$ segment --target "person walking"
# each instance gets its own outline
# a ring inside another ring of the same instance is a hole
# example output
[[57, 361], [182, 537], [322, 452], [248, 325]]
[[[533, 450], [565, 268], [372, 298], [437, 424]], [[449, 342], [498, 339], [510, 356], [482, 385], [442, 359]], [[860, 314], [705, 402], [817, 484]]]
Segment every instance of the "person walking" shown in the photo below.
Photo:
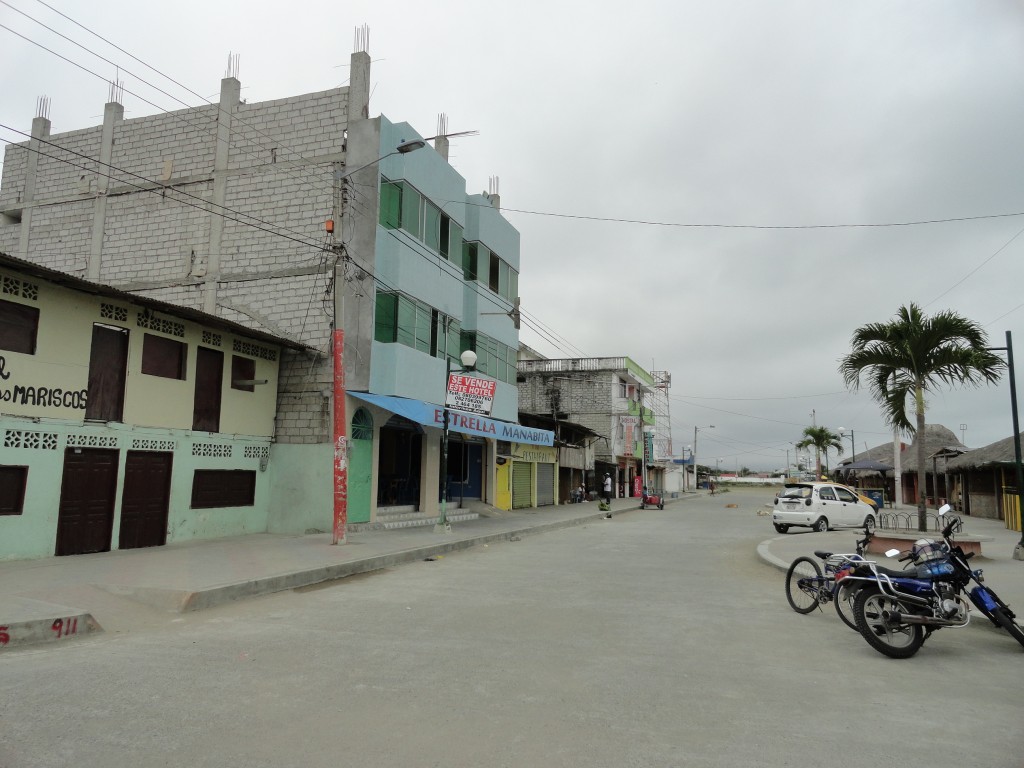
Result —
[[603, 481], [603, 502], [601, 507], [606, 513], [604, 518], [611, 518], [612, 514], [610, 510], [610, 505], [612, 489], [612, 479], [609, 473], [605, 473]]

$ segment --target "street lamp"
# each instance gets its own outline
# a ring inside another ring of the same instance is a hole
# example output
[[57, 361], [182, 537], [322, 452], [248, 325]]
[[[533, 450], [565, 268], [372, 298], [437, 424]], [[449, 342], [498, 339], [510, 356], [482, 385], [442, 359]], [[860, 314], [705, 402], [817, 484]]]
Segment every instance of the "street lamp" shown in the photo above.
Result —
[[[348, 443], [346, 423], [344, 352], [344, 295], [345, 271], [344, 258], [340, 255], [334, 265], [334, 329], [332, 334], [333, 358], [333, 422], [332, 435], [333, 457], [333, 513], [332, 544], [345, 543], [347, 523], [348, 465]], [[370, 167], [396, 154], [405, 154], [426, 147], [425, 139], [412, 139], [401, 143], [392, 151], [374, 160], [337, 177], [339, 184], [358, 172]], [[340, 194], [339, 224], [344, 221], [347, 195]], [[334, 221], [328, 218], [326, 230], [333, 235]], [[345, 243], [345, 238], [339, 231], [338, 242]]]
[[440, 514], [434, 529], [435, 533], [446, 532], [450, 530], [446, 514], [447, 484], [448, 445], [449, 423], [449, 410], [447, 406], [447, 394], [450, 388], [450, 380], [453, 372], [461, 372], [474, 370], [477, 360], [477, 354], [472, 350], [464, 350], [459, 357], [463, 367], [453, 371], [450, 356], [446, 354], [445, 401], [443, 412], [442, 448], [440, 473], [441, 485]]
[[[684, 492], [689, 491], [689, 473], [684, 462]], [[686, 452], [688, 452], [690, 457], [690, 463], [693, 464], [693, 445], [689, 445], [685, 447], [684, 456], [684, 461], [685, 459]], [[695, 477], [696, 480], [696, 474]]]
[[991, 347], [987, 349], [995, 351], [1006, 351], [1009, 380], [1015, 461], [1016, 490], [1017, 498], [1017, 515], [1022, 534], [1020, 541], [1016, 544], [1013, 554], [1013, 560], [1024, 560], [1024, 468], [1022, 468], [1022, 455], [1014, 365], [1011, 332], [1005, 331], [1006, 347]]
[[[856, 448], [854, 434], [854, 430], [851, 428], [849, 431], [851, 442], [851, 461], [855, 461], [856, 457]], [[846, 429], [841, 426], [837, 429], [841, 437], [845, 435]]]
[[694, 437], [692, 459], [693, 457], [694, 475], [695, 486], [694, 490], [696, 491], [699, 486], [698, 480], [699, 480], [697, 457], [697, 445], [698, 431], [715, 428], [714, 425], [709, 425], [705, 427], [694, 426]]

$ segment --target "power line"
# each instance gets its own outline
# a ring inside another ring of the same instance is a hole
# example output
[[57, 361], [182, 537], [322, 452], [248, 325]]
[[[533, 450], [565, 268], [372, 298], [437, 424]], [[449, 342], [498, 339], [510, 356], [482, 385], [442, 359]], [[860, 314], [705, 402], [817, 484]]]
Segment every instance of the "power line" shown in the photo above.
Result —
[[[549, 217], [603, 222], [636, 224], [650, 226], [681, 228], [732, 229], [772, 230], [802, 230], [825, 229], [905, 227], [933, 224], [961, 222], [1024, 216], [1024, 211], [1008, 213], [905, 221], [901, 222], [816, 224], [804, 225], [774, 225], [664, 222], [659, 221], [560, 213], [503, 207], [502, 211]], [[481, 206], [485, 204], [466, 203]]]
[[[1, 3], [46, 29], [109, 64], [123, 70], [144, 84], [185, 106], [190, 111], [195, 109], [171, 94], [76, 41], [57, 31], [40, 21], [9, 4], [6, 0], [0, 0]], [[36, 0], [41, 4], [143, 65], [180, 87], [213, 106], [220, 112], [225, 112], [221, 108], [162, 72], [146, 63], [100, 35], [94, 32], [70, 17], [53, 8], [41, 0]], [[533, 318], [527, 313], [521, 312], [521, 316], [525, 315], [524, 319], [527, 327], [535, 332], [542, 338], [559, 349], [566, 351], [561, 342], [574, 346], [566, 339], [553, 330], [547, 327], [538, 318]], [[30, 43], [97, 78], [106, 82], [107, 78], [31, 39], [0, 23], [1, 28]], [[182, 200], [178, 201], [214, 214], [212, 207], [216, 207], [270, 226], [274, 226], [264, 220], [205, 200], [177, 189], [172, 189], [175, 193], [201, 201], [203, 205], [199, 206], [190, 204]], [[39, 141], [53, 147], [127, 175], [131, 175], [143, 180], [148, 184], [153, 184], [150, 180], [137, 174], [132, 174], [111, 164], [107, 164], [83, 154], [72, 151], [57, 144], [40, 138]], [[142, 96], [125, 88], [125, 92], [156, 108], [165, 114], [183, 121], [197, 130], [203, 131], [204, 127], [162, 108], [158, 105]], [[269, 234], [274, 234], [291, 239], [311, 247], [317, 247], [314, 243], [290, 237], [281, 233], [245, 222], [233, 216], [218, 214], [227, 219], [242, 223], [247, 223]], [[142, 191], [150, 191], [162, 194], [167, 187], [148, 189], [117, 178], [109, 174], [101, 174], [115, 181], [128, 184]], [[32, 151], [87, 171], [94, 170], [28, 147]], [[497, 303], [489, 296], [480, 292], [479, 288], [475, 288], [477, 294], [489, 300], [501, 309], [506, 309]], [[0, 126], [31, 139], [31, 135], [5, 125]], [[395, 290], [384, 282], [375, 276], [375, 282], [379, 283], [388, 290]], [[282, 226], [283, 231], [290, 231], [303, 237], [306, 235]], [[232, 114], [232, 118], [245, 125], [249, 124]], [[318, 184], [323, 184], [322, 180], [318, 177], [313, 177]], [[252, 129], [261, 135], [267, 136], [257, 129]], [[206, 130], [207, 135], [213, 135], [212, 131]], [[263, 148], [257, 141], [252, 143]], [[571, 356], [576, 353], [568, 352]]]
[[[57, 10], [52, 8], [40, 0], [36, 0], [40, 3], [144, 66], [215, 108], [219, 114], [223, 115], [269, 140], [274, 141], [272, 137], [261, 131], [239, 115], [229, 112], [155, 68]], [[184, 106], [189, 113], [198, 109], [125, 68], [18, 9], [13, 7], [5, 0], [0, 0], [1, 3], [56, 35], [125, 73], [135, 77], [138, 81]], [[1, 24], [0, 27], [30, 43], [99, 79], [108, 82], [107, 78], [27, 37]], [[136, 97], [165, 114], [178, 119], [198, 130], [216, 138], [216, 133], [199, 124], [192, 122], [125, 88], [124, 92]], [[235, 134], [236, 136], [264, 150], [270, 149], [247, 136]], [[280, 142], [280, 146], [306, 163], [312, 162]], [[307, 172], [305, 176], [306, 181], [312, 179], [318, 184], [323, 184], [323, 180], [311, 175]], [[254, 158], [258, 156], [237, 144], [238, 150]], [[279, 142], [275, 142], [274, 149], [278, 146]], [[299, 176], [292, 176], [300, 181]], [[282, 164], [282, 168], [288, 167]]]
[[[135, 188], [140, 191], [153, 193], [162, 196], [169, 192], [187, 198], [199, 201], [201, 205], [177, 198], [178, 203], [221, 216], [229, 220], [248, 225], [270, 234], [274, 234], [310, 247], [319, 247], [317, 243], [309, 240], [300, 239], [284, 233], [291, 232], [302, 237], [306, 236], [296, 230], [278, 226], [259, 218], [207, 200], [172, 186], [144, 186], [45, 152], [29, 146], [23, 147], [41, 156], [61, 162], [91, 173], [96, 173], [112, 180]], [[125, 175], [143, 180], [148, 185], [154, 184], [147, 178], [67, 148], [0, 123], [0, 127], [88, 161]], [[215, 208], [252, 220], [248, 221], [223, 213], [218, 213]], [[275, 227], [281, 231], [266, 228]], [[267, 227], [259, 226], [266, 223]]]

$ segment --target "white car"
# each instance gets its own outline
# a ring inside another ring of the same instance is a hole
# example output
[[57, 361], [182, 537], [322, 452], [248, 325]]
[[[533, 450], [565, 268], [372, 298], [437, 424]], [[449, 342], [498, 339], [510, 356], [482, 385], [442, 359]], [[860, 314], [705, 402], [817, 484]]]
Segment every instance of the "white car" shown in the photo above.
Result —
[[874, 530], [877, 520], [877, 509], [847, 487], [834, 483], [802, 482], [787, 484], [775, 500], [772, 517], [775, 530], [780, 533], [786, 533], [790, 527], [806, 527], [821, 532], [837, 527], [865, 527], [870, 530]]

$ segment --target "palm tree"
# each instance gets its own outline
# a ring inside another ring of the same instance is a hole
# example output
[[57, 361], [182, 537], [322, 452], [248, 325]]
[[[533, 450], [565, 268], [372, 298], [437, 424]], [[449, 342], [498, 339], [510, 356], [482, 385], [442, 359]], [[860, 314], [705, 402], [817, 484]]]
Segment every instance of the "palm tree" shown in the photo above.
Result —
[[[899, 309], [894, 319], [886, 323], [871, 323], [855, 330], [851, 342], [852, 352], [841, 359], [839, 369], [849, 389], [858, 390], [862, 372], [867, 376], [871, 393], [881, 406], [885, 418], [889, 426], [924, 437], [926, 406], [925, 393], [934, 391], [940, 384], [977, 386], [998, 381], [1006, 362], [986, 348], [987, 335], [981, 326], [949, 310], [927, 317], [918, 305], [912, 303]], [[925, 476], [926, 471], [925, 440], [917, 441], [918, 502], [918, 530], [925, 531], [927, 522]], [[907, 415], [907, 398], [913, 399], [916, 424], [912, 424]]]
[[803, 432], [803, 439], [796, 444], [796, 448], [803, 449], [814, 447], [818, 456], [816, 469], [817, 473], [815, 480], [819, 480], [821, 473], [820, 455], [824, 453], [826, 466], [828, 462], [828, 450], [835, 450], [840, 457], [843, 451], [840, 436], [823, 426], [811, 426], [805, 428]]

